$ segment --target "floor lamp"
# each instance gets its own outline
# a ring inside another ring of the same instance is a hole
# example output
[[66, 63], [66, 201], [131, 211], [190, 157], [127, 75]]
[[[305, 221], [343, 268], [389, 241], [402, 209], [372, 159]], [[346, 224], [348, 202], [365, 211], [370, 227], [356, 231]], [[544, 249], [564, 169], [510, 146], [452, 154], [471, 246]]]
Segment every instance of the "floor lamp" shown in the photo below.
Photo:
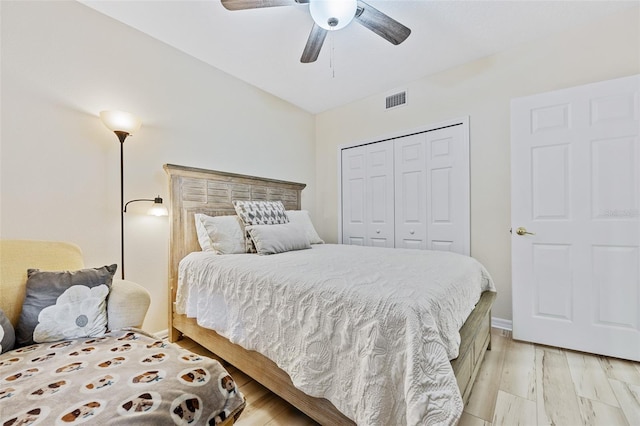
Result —
[[126, 211], [126, 207], [129, 203], [139, 201], [154, 201], [154, 205], [149, 213], [160, 216], [169, 215], [166, 209], [162, 204], [162, 200], [159, 196], [153, 199], [140, 199], [132, 200], [125, 204], [124, 201], [124, 162], [123, 153], [124, 141], [141, 127], [141, 120], [132, 114], [120, 111], [101, 111], [100, 117], [105, 126], [114, 132], [120, 141], [120, 199], [121, 203], [120, 210], [121, 219], [120, 223], [121, 233], [121, 278], [125, 279], [124, 260], [124, 215]]

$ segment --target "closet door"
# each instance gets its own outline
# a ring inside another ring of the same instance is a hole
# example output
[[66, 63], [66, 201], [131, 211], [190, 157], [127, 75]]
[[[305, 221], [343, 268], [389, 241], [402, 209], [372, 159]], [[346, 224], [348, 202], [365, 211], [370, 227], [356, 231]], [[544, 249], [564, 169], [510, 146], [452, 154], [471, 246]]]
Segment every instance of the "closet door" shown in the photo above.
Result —
[[342, 242], [346, 244], [389, 247], [394, 247], [394, 184], [393, 141], [386, 141], [342, 150], [341, 158], [342, 166]]
[[342, 150], [341, 156], [342, 178], [342, 240], [343, 244], [359, 245], [366, 245], [365, 203], [366, 173], [366, 146], [362, 146]]
[[470, 255], [470, 193], [469, 170], [469, 134], [467, 121], [460, 121], [396, 138], [341, 150], [342, 194], [342, 243], [375, 246], [440, 250], [450, 251], [466, 255]]
[[394, 247], [394, 149], [393, 140], [366, 145], [366, 168], [365, 201], [366, 244], [371, 246], [388, 247]]
[[423, 133], [396, 139], [394, 156], [395, 170], [395, 248], [402, 248], [427, 249], [427, 228], [426, 177], [427, 163], [425, 155], [426, 135]]
[[466, 255], [470, 255], [470, 210], [469, 153], [468, 141], [465, 136], [463, 125], [456, 125], [432, 131], [426, 133], [427, 179], [427, 245], [427, 249], [450, 251]]

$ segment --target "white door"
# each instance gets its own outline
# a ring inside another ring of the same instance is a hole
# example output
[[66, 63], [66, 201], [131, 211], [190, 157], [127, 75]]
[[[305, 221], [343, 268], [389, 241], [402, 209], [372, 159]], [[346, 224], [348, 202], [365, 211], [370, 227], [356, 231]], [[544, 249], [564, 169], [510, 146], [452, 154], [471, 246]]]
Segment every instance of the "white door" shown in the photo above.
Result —
[[341, 160], [342, 166], [342, 240], [344, 244], [390, 247], [394, 247], [394, 186], [393, 141], [387, 141], [342, 150]]
[[431, 131], [426, 133], [427, 179], [427, 249], [450, 251], [470, 256], [470, 192], [469, 169], [469, 145], [463, 125], [455, 125]]
[[640, 124], [639, 113], [640, 75], [512, 100], [511, 104], [512, 241], [513, 337], [517, 339], [640, 361]]
[[366, 147], [362, 146], [343, 150], [341, 155], [342, 179], [342, 240], [344, 244], [359, 245], [365, 246], [366, 235], [365, 210]]
[[382, 247], [394, 247], [394, 153], [393, 140], [366, 145], [366, 172], [365, 195], [365, 222], [367, 233], [366, 245]]
[[468, 139], [465, 135], [466, 128], [462, 125], [453, 125], [395, 139], [395, 247], [450, 251], [470, 255], [470, 228]]
[[410, 134], [362, 145], [340, 148], [340, 190], [341, 204], [340, 241], [345, 244], [351, 244], [450, 251], [466, 255], [470, 255], [470, 192], [469, 169], [469, 130], [468, 119], [459, 119], [415, 131]]
[[396, 139], [395, 144], [394, 160], [395, 164], [395, 197], [396, 201], [395, 222], [395, 248], [402, 248], [427, 249], [427, 207], [426, 186], [427, 182], [426, 175], [427, 163], [425, 154], [426, 142], [426, 135], [422, 133]]

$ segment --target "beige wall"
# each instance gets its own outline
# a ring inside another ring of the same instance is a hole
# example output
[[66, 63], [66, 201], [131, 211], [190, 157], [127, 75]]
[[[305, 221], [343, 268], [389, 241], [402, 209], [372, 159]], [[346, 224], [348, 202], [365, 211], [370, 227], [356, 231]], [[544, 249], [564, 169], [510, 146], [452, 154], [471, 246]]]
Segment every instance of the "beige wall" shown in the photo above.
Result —
[[316, 134], [317, 208], [315, 221], [323, 238], [334, 243], [337, 239], [338, 219], [337, 147], [342, 144], [366, 140], [374, 140], [379, 136], [463, 116], [470, 116], [471, 204], [471, 254], [487, 267], [496, 282], [499, 293], [492, 315], [499, 318], [511, 320], [510, 197], [510, 100], [514, 98], [639, 73], [640, 69], [640, 9], [634, 8], [585, 27], [559, 34], [416, 81], [404, 87], [408, 88], [408, 105], [384, 112], [384, 93], [316, 115]]
[[[640, 12], [637, 8], [580, 29], [531, 43], [409, 84], [409, 105], [389, 112], [383, 112], [384, 93], [314, 116], [75, 2], [63, 2], [0, 2], [1, 24], [0, 237], [69, 240], [82, 246], [88, 267], [119, 261], [119, 149], [117, 140], [96, 117], [102, 109], [122, 109], [140, 115], [144, 127], [125, 143], [126, 199], [168, 196], [166, 178], [161, 166], [166, 162], [306, 182], [302, 206], [310, 210], [321, 236], [331, 243], [337, 241], [337, 146], [467, 115], [471, 123], [472, 255], [484, 262], [494, 277], [500, 294], [493, 314], [500, 318], [511, 319], [510, 268], [509, 99], [640, 72]], [[144, 328], [152, 332], [166, 328], [168, 236], [168, 220], [144, 215], [145, 206], [138, 203], [126, 214], [127, 278], [141, 283], [153, 293], [153, 303]]]
[[[161, 165], [169, 163], [250, 174], [308, 183], [303, 195], [303, 207], [313, 211], [315, 174], [314, 149], [315, 123], [312, 115], [203, 63], [74, 1], [54, 2], [1, 2], [1, 86], [2, 94], [0, 162], [0, 237], [73, 241], [82, 247], [87, 267], [120, 262], [119, 221], [119, 144], [115, 136], [104, 127], [97, 115], [103, 109], [121, 109], [139, 115], [144, 123], [141, 130], [125, 142], [125, 200], [168, 195], [167, 179]], [[138, 203], [130, 206], [126, 219], [126, 277], [143, 285], [152, 292], [152, 305], [144, 327], [151, 332], [167, 329], [168, 220], [144, 215], [148, 205]]]

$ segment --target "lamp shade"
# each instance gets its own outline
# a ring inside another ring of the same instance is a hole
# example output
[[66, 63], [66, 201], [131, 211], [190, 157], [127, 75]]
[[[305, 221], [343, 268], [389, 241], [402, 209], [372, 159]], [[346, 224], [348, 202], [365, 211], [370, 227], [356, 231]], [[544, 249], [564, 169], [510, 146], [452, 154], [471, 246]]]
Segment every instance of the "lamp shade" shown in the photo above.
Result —
[[133, 114], [121, 111], [100, 111], [100, 118], [106, 127], [115, 132], [123, 132], [129, 135], [131, 135], [141, 128], [141, 120]]
[[150, 215], [157, 216], [168, 216], [168, 211], [166, 207], [164, 206], [162, 198], [158, 197], [157, 196], [154, 200], [154, 204], [152, 206], [148, 211], [149, 216]]
[[336, 30], [346, 27], [353, 19], [357, 9], [357, 0], [310, 0], [309, 5], [311, 15], [315, 23], [322, 28], [326, 30]]

